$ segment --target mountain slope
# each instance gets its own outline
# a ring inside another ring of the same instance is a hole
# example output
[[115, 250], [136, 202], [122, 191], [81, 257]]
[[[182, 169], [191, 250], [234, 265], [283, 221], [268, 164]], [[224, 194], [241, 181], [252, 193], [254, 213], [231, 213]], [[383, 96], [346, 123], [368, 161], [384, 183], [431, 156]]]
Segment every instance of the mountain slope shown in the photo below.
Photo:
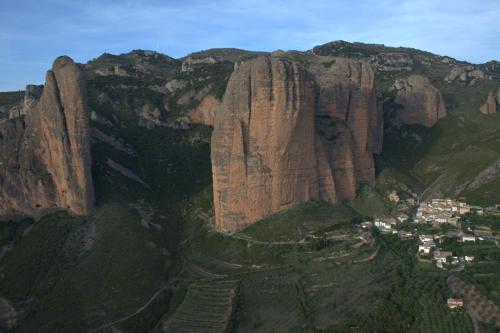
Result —
[[[71, 217], [63, 213], [52, 214], [35, 223], [31, 220], [0, 223], [1, 259], [0, 296], [9, 302], [17, 312], [17, 332], [89, 331], [118, 329], [124, 332], [164, 331], [192, 282], [200, 282], [208, 286], [216, 280], [240, 281], [239, 308], [231, 322], [238, 331], [268, 330], [273, 331], [316, 329], [348, 331], [356, 327], [367, 331], [418, 332], [433, 325], [440, 331], [471, 332], [472, 326], [467, 316], [450, 314], [443, 305], [447, 297], [446, 274], [407, 256], [416, 249], [412, 242], [376, 236], [372, 243], [363, 243], [354, 224], [361, 221], [361, 215], [378, 215], [391, 207], [385, 200], [386, 193], [394, 189], [409, 196], [457, 195], [476, 202], [499, 202], [500, 183], [495, 162], [499, 157], [499, 114], [483, 115], [479, 111], [489, 92], [498, 88], [498, 68], [494, 62], [477, 66], [416, 50], [344, 43], [341, 49], [330, 46], [323, 51], [328, 61], [314, 63], [312, 52], [276, 52], [275, 56], [322, 70], [335, 66], [332, 55], [371, 61], [376, 71], [378, 101], [387, 117], [383, 151], [375, 160], [376, 181], [374, 186], [361, 188], [352, 208], [313, 202], [275, 214], [232, 236], [213, 232], [214, 215], [209, 144], [212, 131], [209, 127], [192, 124], [187, 115], [209, 96], [220, 100], [235, 66], [233, 62], [250, 53], [228, 50], [190, 55], [194, 59], [206, 59], [199, 62], [177, 60], [143, 50], [119, 56], [106, 55], [85, 65], [88, 84], [94, 184], [96, 192], [95, 213], [87, 217]], [[442, 93], [448, 114], [432, 127], [395, 124], [390, 117], [401, 108], [394, 101], [397, 91], [391, 88], [398, 79], [404, 79], [413, 74], [423, 75]], [[228, 56], [214, 62], [205, 58]], [[9, 95], [9, 109], [13, 104]]]

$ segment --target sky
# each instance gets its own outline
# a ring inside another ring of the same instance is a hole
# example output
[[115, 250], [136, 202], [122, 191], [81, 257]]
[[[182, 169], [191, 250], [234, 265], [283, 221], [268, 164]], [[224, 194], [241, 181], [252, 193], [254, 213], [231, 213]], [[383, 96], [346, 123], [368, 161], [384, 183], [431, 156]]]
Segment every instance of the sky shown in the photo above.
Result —
[[195, 51], [217, 47], [233, 47], [260, 51], [285, 50], [305, 50], [330, 41], [341, 40], [411, 47], [476, 63], [500, 59], [500, 0], [289, 0], [285, 1], [267, 0], [180, 0], [0, 0], [0, 91], [21, 90], [29, 83], [41, 84], [54, 59], [63, 53], [83, 64], [105, 52], [116, 54], [128, 52], [134, 49], [154, 50], [174, 57], [181, 57]]

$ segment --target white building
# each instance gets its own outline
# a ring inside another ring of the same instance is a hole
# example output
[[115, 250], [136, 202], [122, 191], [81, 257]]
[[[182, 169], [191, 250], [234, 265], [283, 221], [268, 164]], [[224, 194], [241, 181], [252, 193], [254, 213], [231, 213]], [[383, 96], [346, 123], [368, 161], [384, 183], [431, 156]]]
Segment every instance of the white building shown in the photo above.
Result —
[[476, 237], [473, 235], [463, 235], [462, 238], [462, 242], [467, 242], [469, 241], [474, 242], [476, 241]]
[[468, 263], [470, 263], [474, 261], [474, 256], [464, 256], [465, 261]]
[[430, 254], [433, 249], [436, 248], [434, 241], [426, 241], [428, 242], [423, 242], [419, 244], [418, 252], [422, 252], [426, 254]]
[[459, 307], [463, 307], [463, 300], [458, 298], [448, 298], [447, 300], [447, 304], [450, 309], [453, 309]]

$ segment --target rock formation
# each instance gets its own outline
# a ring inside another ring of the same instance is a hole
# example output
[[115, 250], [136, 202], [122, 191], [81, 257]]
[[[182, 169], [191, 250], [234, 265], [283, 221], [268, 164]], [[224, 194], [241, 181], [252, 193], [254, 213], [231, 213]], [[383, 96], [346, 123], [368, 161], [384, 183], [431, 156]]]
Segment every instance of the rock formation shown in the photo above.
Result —
[[36, 100], [40, 97], [43, 86], [35, 85], [27, 85], [25, 91], [24, 97], [22, 101], [9, 109], [9, 119], [12, 119], [20, 117], [25, 116]]
[[[490, 91], [488, 95], [485, 103], [480, 107], [480, 111], [481, 113], [486, 115], [491, 114], [495, 114], [496, 112], [497, 102], [495, 99], [495, 97], [493, 91]], [[499, 95], [500, 93], [500, 88], [499, 90]]]
[[334, 203], [353, 198], [357, 185], [362, 182], [372, 182], [374, 177], [372, 153], [380, 150], [382, 121], [376, 105], [373, 72], [368, 65], [344, 59], [332, 59], [338, 62], [328, 70], [321, 70], [321, 62], [312, 65], [307, 69], [295, 62], [274, 57], [261, 57], [239, 65], [230, 78], [221, 106], [217, 114], [212, 139], [212, 164], [216, 225], [221, 231], [231, 232], [253, 223], [269, 214], [302, 202], [319, 199]]
[[188, 113], [188, 116], [191, 122], [199, 124], [202, 124], [210, 126], [214, 126], [216, 110], [220, 107], [221, 102], [215, 97], [211, 95], [207, 95], [196, 108]]
[[443, 97], [438, 89], [433, 86], [427, 77], [419, 75], [410, 75], [406, 80], [398, 80], [395, 85], [398, 91], [394, 102], [402, 107], [396, 112], [396, 122], [400, 124], [420, 124], [426, 127], [432, 127], [440, 119], [446, 116], [446, 109]]
[[0, 218], [27, 216], [38, 218], [47, 212], [56, 209], [66, 209], [73, 214], [87, 214], [91, 210], [94, 197], [91, 172], [91, 160], [89, 126], [85, 79], [81, 68], [68, 57], [60, 57], [55, 60], [52, 70], [47, 72], [45, 85], [38, 100], [33, 101], [25, 116], [0, 123]]

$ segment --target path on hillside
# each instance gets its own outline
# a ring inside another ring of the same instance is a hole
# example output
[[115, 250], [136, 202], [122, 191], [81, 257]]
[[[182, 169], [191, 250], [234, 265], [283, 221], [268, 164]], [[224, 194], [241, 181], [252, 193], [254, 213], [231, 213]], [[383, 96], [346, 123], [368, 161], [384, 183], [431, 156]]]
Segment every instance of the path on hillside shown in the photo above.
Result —
[[[304, 238], [299, 241], [262, 241], [253, 239], [252, 237], [244, 234], [238, 234], [236, 233], [229, 236], [235, 239], [243, 240], [249, 243], [254, 244], [267, 245], [271, 246], [288, 245], [303, 245], [310, 244], [312, 241], [306, 241]], [[337, 235], [330, 237], [326, 238], [326, 240], [348, 240], [353, 239], [353, 236], [349, 234], [343, 234], [341, 235]]]
[[162, 287], [152, 295], [152, 296], [144, 305], [139, 308], [133, 313], [129, 315], [116, 320], [115, 321], [104, 324], [97, 328], [88, 331], [88, 333], [93, 333], [109, 327], [116, 324], [124, 321], [138, 314], [146, 309], [149, 304], [151, 304], [159, 294], [165, 290], [166, 290], [166, 287]]
[[376, 249], [369, 257], [356, 261], [356, 263], [360, 263], [370, 261], [374, 259], [378, 254], [380, 249], [380, 245], [378, 245]]
[[236, 239], [247, 241], [246, 242], [253, 244], [266, 245], [272, 246], [287, 245], [299, 245], [308, 244], [311, 242], [306, 241], [303, 239], [299, 241], [277, 241], [279, 242], [271, 241], [262, 241], [256, 240], [250, 237], [250, 236], [238, 234], [233, 234], [229, 236]]

